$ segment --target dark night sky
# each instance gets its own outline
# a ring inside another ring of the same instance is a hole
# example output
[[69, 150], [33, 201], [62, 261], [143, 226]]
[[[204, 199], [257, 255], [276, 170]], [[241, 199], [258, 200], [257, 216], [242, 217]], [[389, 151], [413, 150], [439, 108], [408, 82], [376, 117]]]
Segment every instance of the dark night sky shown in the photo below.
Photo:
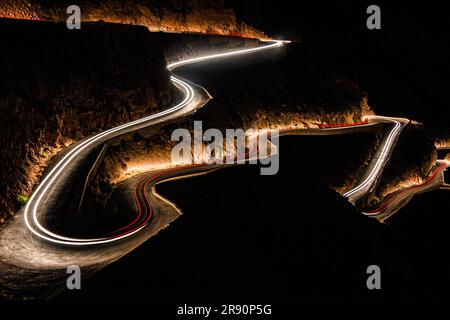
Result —
[[[365, 90], [369, 93], [370, 102], [379, 114], [406, 116], [425, 122], [433, 130], [447, 129], [450, 100], [449, 87], [450, 62], [448, 58], [450, 54], [450, 20], [442, 2], [421, 3], [417, 2], [340, 1], [255, 1], [258, 5], [260, 19], [255, 18], [254, 7], [242, 5], [240, 6], [234, 1], [238, 13], [245, 17], [249, 16], [273, 37], [284, 37], [295, 32], [300, 36], [315, 63], [348, 75]], [[381, 7], [382, 30], [367, 30], [366, 25], [366, 7], [372, 3]], [[441, 117], [436, 117], [437, 112]]]

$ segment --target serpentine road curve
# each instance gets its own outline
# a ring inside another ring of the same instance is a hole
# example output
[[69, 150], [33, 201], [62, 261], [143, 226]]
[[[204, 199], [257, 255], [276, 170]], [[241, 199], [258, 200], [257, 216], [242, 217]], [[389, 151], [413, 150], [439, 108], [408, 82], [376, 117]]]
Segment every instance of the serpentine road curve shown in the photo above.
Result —
[[[71, 265], [78, 265], [82, 270], [85, 277], [123, 256], [165, 227], [180, 215], [180, 211], [175, 205], [153, 193], [148, 194], [152, 199], [152, 210], [165, 213], [153, 215], [151, 224], [145, 223], [138, 228], [123, 234], [97, 238], [78, 238], [63, 236], [45, 224], [54, 216], [71, 210], [65, 208], [65, 203], [71, 196], [68, 191], [72, 182], [80, 179], [77, 173], [80, 166], [93, 151], [110, 140], [125, 134], [192, 114], [207, 103], [212, 98], [204, 88], [172, 74], [171, 80], [176, 88], [183, 93], [183, 100], [171, 108], [144, 118], [127, 123], [87, 138], [70, 146], [50, 169], [38, 186], [24, 208], [15, 215], [0, 231], [0, 294], [9, 297], [48, 297], [65, 288], [66, 268]], [[263, 41], [261, 46], [187, 59], [167, 65], [168, 70], [172, 72], [182, 66], [204, 61], [238, 56], [281, 47], [289, 41]], [[166, 178], [167, 174], [160, 176]]]
[[[133, 223], [103, 237], [89, 238], [78, 238], [65, 236], [50, 228], [47, 223], [53, 216], [64, 211], [71, 183], [77, 179], [77, 170], [86, 159], [91, 154], [100, 146], [117, 137], [150, 126], [189, 115], [206, 104], [211, 98], [208, 92], [202, 87], [172, 74], [171, 81], [184, 95], [183, 100], [171, 108], [138, 120], [127, 123], [87, 138], [69, 147], [52, 166], [32, 195], [26, 206], [11, 219], [0, 231], [0, 295], [16, 298], [31, 297], [49, 297], [64, 289], [67, 277], [66, 268], [71, 265], [78, 265], [82, 270], [82, 276], [86, 277], [123, 256], [166, 227], [182, 213], [173, 203], [155, 193], [154, 186], [159, 182], [182, 175], [184, 176], [200, 174], [216, 169], [225, 165], [197, 165], [168, 169], [137, 176], [127, 180], [129, 188], [129, 198], [135, 199], [140, 213]], [[388, 124], [392, 126], [381, 142], [365, 173], [354, 187], [344, 195], [354, 204], [362, 199], [374, 189], [393, 150], [399, 135], [409, 119], [374, 116], [366, 116], [363, 123], [321, 127], [314, 129], [301, 129], [286, 131], [280, 131], [280, 135], [290, 134], [305, 135], [332, 135], [359, 131], [381, 124]], [[178, 67], [208, 60], [231, 57], [275, 48], [285, 45], [288, 41], [269, 41], [258, 47], [193, 58], [169, 64], [167, 68], [172, 72]], [[422, 188], [415, 188], [403, 193], [408, 196]], [[444, 166], [440, 166], [432, 181], [443, 171]], [[381, 206], [384, 211], [390, 204], [399, 202], [393, 201]], [[379, 213], [374, 211], [365, 214], [373, 216]]]

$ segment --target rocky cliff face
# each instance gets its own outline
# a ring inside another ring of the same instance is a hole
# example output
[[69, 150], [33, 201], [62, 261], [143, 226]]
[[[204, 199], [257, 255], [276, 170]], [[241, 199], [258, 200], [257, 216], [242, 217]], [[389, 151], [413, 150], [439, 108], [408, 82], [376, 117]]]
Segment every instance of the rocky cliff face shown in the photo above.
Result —
[[[192, 32], [231, 35], [235, 34], [258, 38], [265, 37], [263, 33], [237, 19], [233, 9], [227, 6], [224, 0], [209, 1], [205, 0], [173, 0], [169, 1], [149, 0], [106, 1], [82, 0], [76, 3], [82, 10], [82, 21], [97, 21], [102, 20], [106, 22], [140, 25], [148, 27], [150, 31], [179, 32]], [[66, 21], [68, 16], [65, 9], [74, 2], [61, 0], [56, 1], [14, 0], [12, 1], [2, 1], [0, 12], [0, 17], [54, 21]]]
[[436, 148], [450, 148], [450, 136], [448, 135], [441, 135], [436, 139], [435, 144]]
[[373, 207], [391, 193], [404, 188], [422, 183], [426, 180], [431, 170], [436, 163], [437, 157], [437, 152], [434, 146], [434, 139], [431, 138], [426, 130], [421, 126], [410, 125], [404, 129], [400, 137], [390, 162], [386, 168], [378, 187], [372, 197], [368, 198], [368, 203], [369, 207]]
[[71, 32], [62, 24], [10, 20], [1, 22], [0, 34], [6, 46], [0, 47], [0, 109], [2, 113], [0, 120], [0, 144], [3, 148], [1, 155], [0, 223], [17, 210], [21, 203], [25, 202], [52, 156], [69, 144], [93, 133], [142, 117], [171, 104], [172, 89], [163, 54], [154, 37], [143, 27], [139, 27], [105, 24], [85, 24], [81, 31]]
[[[230, 61], [215, 62], [212, 69], [209, 64], [188, 66], [176, 72], [182, 76], [206, 87], [213, 97], [211, 101], [188, 120], [160, 128], [151, 128], [133, 136], [122, 139], [122, 143], [111, 146], [92, 186], [91, 190], [97, 199], [106, 200], [105, 193], [110, 191], [120, 182], [132, 176], [147, 171], [171, 167], [171, 151], [176, 142], [170, 141], [171, 133], [177, 128], [185, 128], [192, 130], [194, 120], [202, 120], [203, 129], [216, 128], [224, 132], [228, 128], [259, 129], [275, 128], [284, 129], [315, 128], [321, 123], [360, 122], [361, 116], [371, 112], [366, 93], [360, 90], [357, 85], [347, 78], [311, 65], [303, 54], [301, 46], [293, 45], [272, 53], [258, 54]], [[329, 171], [325, 180], [336, 189], [343, 189], [354, 182], [373, 150], [379, 137], [375, 132], [364, 136], [361, 140], [344, 139], [340, 148], [348, 151], [342, 161], [333, 161], [341, 166], [333, 166], [334, 172]], [[175, 55], [176, 59], [191, 57], [191, 47], [212, 47], [223, 51], [234, 47], [237, 43], [229, 40], [225, 42], [219, 37], [199, 37], [191, 36], [188, 41], [184, 36], [170, 35], [171, 43], [184, 42], [177, 54], [175, 50], [169, 49], [166, 54], [170, 61]], [[312, 146], [313, 150], [305, 149], [305, 157], [329, 159], [333, 151], [329, 151], [332, 145], [323, 144], [325, 151], [315, 157], [311, 154], [321, 146]], [[351, 147], [351, 141], [358, 141], [361, 148]], [[289, 157], [289, 150], [285, 150], [280, 156]], [[253, 42], [239, 44], [253, 46]]]
[[[2, 21], [0, 32], [7, 46], [1, 48], [0, 106], [5, 115], [0, 118], [3, 130], [0, 134], [0, 143], [6, 150], [1, 157], [3, 178], [0, 189], [0, 225], [24, 203], [52, 157], [67, 145], [88, 135], [143, 116], [170, 105], [176, 92], [172, 91], [164, 59], [171, 62], [208, 53], [258, 45], [256, 40], [231, 37], [167, 34], [150, 34], [147, 29], [158, 31], [210, 33], [256, 37], [264, 37], [263, 33], [239, 21], [223, 1], [211, 2], [199, 1], [133, 1], [100, 3], [96, 1], [80, 1], [84, 21], [100, 20], [121, 23], [114, 26], [104, 22], [93, 24], [85, 22], [81, 31], [69, 32], [63, 23], [11, 21]], [[371, 113], [367, 96], [354, 82], [344, 76], [317, 67], [308, 60], [308, 54], [296, 45], [290, 45], [274, 56], [267, 54], [250, 56], [232, 66], [226, 64], [210, 70], [203, 67], [192, 72], [187, 68], [184, 76], [205, 86], [216, 98], [192, 120], [203, 120], [206, 128], [311, 128], [320, 123], [353, 122], [359, 121], [362, 115]], [[174, 125], [144, 130], [111, 147], [91, 189], [96, 198], [104, 198], [119, 181], [141, 172], [170, 166], [170, 152], [173, 146], [169, 136], [176, 127], [193, 128], [189, 120]], [[63, 1], [56, 2], [15, 0], [2, 3], [0, 17], [36, 20], [66, 21], [65, 9], [71, 3]], [[330, 172], [324, 179], [331, 187], [340, 192], [349, 188], [361, 173], [379, 139], [379, 131], [370, 136], [363, 137], [365, 147], [353, 152], [357, 154], [355, 160], [349, 152], [334, 175]], [[423, 178], [433, 159], [423, 157], [407, 174], [401, 168], [396, 171], [396, 181], [387, 180], [381, 187], [379, 197], [410, 178], [416, 168]], [[128, 26], [122, 24], [136, 24], [144, 27]]]
[[165, 45], [168, 60], [174, 60], [188, 56], [189, 47], [197, 52], [196, 41], [186, 41], [183, 52], [173, 50], [175, 46], [167, 40], [163, 45], [154, 34], [152, 40], [144, 28], [104, 24], [90, 25], [91, 20], [144, 26], [151, 31], [205, 33], [264, 38], [264, 34], [236, 18], [234, 11], [223, 1], [184, 0], [164, 1], [107, 1], [83, 0], [76, 3], [81, 7], [83, 26], [80, 32], [70, 33], [61, 25], [48, 24], [42, 21], [65, 22], [67, 18], [66, 8], [73, 3], [69, 1], [0, 0], [0, 18], [35, 20], [42, 22], [36, 23], [2, 21], [0, 31], [4, 42], [9, 44], [0, 49], [1, 97], [0, 108], [5, 115], [0, 119], [3, 130], [0, 136], [0, 142], [4, 149], [1, 157], [3, 178], [0, 189], [0, 225], [25, 202], [51, 158], [68, 145], [90, 134], [118, 124], [139, 118], [171, 103], [171, 88], [161, 49]]

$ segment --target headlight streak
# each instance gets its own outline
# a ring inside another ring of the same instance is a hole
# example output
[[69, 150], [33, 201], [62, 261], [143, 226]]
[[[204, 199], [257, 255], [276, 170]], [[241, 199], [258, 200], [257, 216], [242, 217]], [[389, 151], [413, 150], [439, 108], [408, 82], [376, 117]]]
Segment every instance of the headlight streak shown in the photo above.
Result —
[[[174, 83], [180, 85], [186, 95], [182, 102], [173, 107], [162, 112], [107, 130], [90, 138], [77, 146], [61, 159], [53, 169], [40, 184], [28, 202], [25, 208], [24, 215], [25, 224], [32, 233], [48, 241], [61, 244], [79, 245], [88, 244], [96, 244], [114, 241], [114, 239], [102, 238], [88, 239], [81, 239], [62, 236], [52, 232], [42, 226], [37, 217], [37, 207], [48, 189], [60, 174], [65, 167], [82, 151], [90, 145], [98, 141], [108, 135], [111, 135], [110, 139], [115, 136], [114, 134], [121, 130], [140, 123], [154, 119], [158, 117], [172, 113], [180, 109], [191, 102], [193, 100], [194, 92], [192, 88], [185, 82], [173, 76], [170, 78]], [[41, 192], [32, 208], [32, 216], [33, 222], [39, 230], [48, 235], [47, 237], [35, 230], [31, 225], [28, 218], [30, 207], [35, 197], [35, 196]], [[76, 243], [81, 241], [81, 244]], [[120, 238], [114, 238], [117, 240]]]
[[277, 40], [272, 42], [274, 44], [247, 49], [236, 51], [221, 53], [219, 54], [209, 55], [193, 58], [188, 59], [172, 63], [167, 66], [167, 69], [170, 71], [181, 66], [198, 62], [220, 58], [246, 54], [269, 49], [272, 48], [279, 47], [285, 44], [290, 43], [290, 41], [285, 41]]
[[391, 197], [386, 200], [377, 208], [366, 212], [361, 213], [370, 217], [377, 218], [381, 215], [384, 214], [387, 209], [395, 202], [399, 200], [405, 199], [406, 197], [411, 196], [418, 192], [418, 191], [427, 187], [432, 184], [439, 175], [441, 173], [448, 167], [449, 163], [443, 162], [435, 169], [430, 177], [423, 183], [400, 190], [394, 193]]
[[[181, 79], [175, 76], [171, 76], [171, 80], [185, 95], [183, 101], [173, 107], [158, 113], [107, 130], [99, 134], [92, 136], [75, 147], [66, 154], [45, 177], [34, 192], [27, 204], [24, 210], [24, 219], [26, 227], [35, 235], [44, 240], [54, 243], [64, 245], [82, 246], [102, 244], [120, 240], [136, 233], [146, 226], [146, 223], [124, 234], [116, 236], [84, 239], [62, 236], [47, 229], [39, 222], [38, 215], [38, 209], [41, 202], [51, 186], [53, 186], [61, 173], [71, 161], [73, 161], [82, 151], [91, 146], [98, 144], [125, 133], [128, 128], [165, 116], [168, 116], [177, 112], [188, 106], [193, 102], [195, 95], [193, 87]], [[377, 161], [372, 170], [365, 180], [356, 187], [344, 194], [344, 197], [349, 198], [365, 188], [373, 188], [373, 184], [376, 180], [389, 155], [399, 131], [401, 130], [403, 121], [399, 121], [395, 118], [381, 117], [372, 117], [381, 122], [391, 122], [395, 124], [388, 136]], [[203, 56], [184, 60], [172, 63], [167, 65], [167, 70], [172, 71], [179, 67], [186, 65], [219, 58], [223, 58], [252, 53], [282, 46], [290, 41], [274, 41], [271, 44], [254, 48]]]
[[389, 134], [385, 144], [381, 152], [378, 160], [370, 173], [363, 182], [356, 187], [350, 190], [343, 195], [348, 198], [364, 188], [372, 188], [372, 184], [376, 181], [381, 169], [385, 163], [390, 153], [390, 151], [393, 147], [393, 143], [402, 127], [402, 123], [399, 121], [391, 118], [379, 117], [386, 121], [395, 123], [394, 127]]
[[[111, 237], [105, 237], [86, 239], [75, 238], [62, 236], [47, 229], [39, 222], [38, 215], [38, 210], [40, 202], [68, 164], [84, 150], [89, 147], [120, 135], [125, 133], [125, 129], [165, 116], [171, 115], [190, 105], [194, 101], [195, 92], [193, 88], [186, 82], [175, 76], [171, 76], [171, 81], [185, 93], [183, 101], [173, 107], [158, 113], [109, 129], [82, 142], [67, 153], [44, 178], [30, 198], [24, 210], [24, 221], [26, 226], [33, 234], [42, 239], [56, 244], [78, 246], [96, 245], [113, 242], [131, 236], [145, 227], [145, 224], [132, 231], [122, 235]], [[180, 66], [213, 59], [241, 55], [269, 49], [282, 46], [290, 41], [274, 41], [271, 44], [255, 48], [204, 56], [185, 60], [173, 63], [168, 65], [167, 70], [172, 71]], [[36, 227], [34, 229], [33, 223]]]

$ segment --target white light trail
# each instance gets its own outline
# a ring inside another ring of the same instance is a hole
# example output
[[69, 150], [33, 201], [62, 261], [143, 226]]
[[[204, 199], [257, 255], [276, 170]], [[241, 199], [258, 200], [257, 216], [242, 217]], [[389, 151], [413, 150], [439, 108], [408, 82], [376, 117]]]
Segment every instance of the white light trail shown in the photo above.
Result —
[[382, 168], [387, 161], [396, 139], [402, 127], [402, 120], [398, 120], [394, 118], [382, 117], [373, 117], [379, 119], [383, 119], [384, 122], [388, 121], [394, 123], [394, 128], [390, 132], [383, 147], [377, 160], [372, 170], [363, 182], [361, 182], [358, 186], [344, 194], [344, 197], [350, 197], [361, 190], [365, 188], [370, 188], [375, 182]]
[[269, 49], [272, 48], [279, 47], [285, 44], [290, 43], [290, 41], [283, 41], [277, 40], [275, 41], [270, 41], [272, 44], [265, 46], [261, 46], [253, 48], [236, 51], [227, 52], [218, 54], [210, 55], [203, 56], [184, 60], [169, 64], [166, 68], [170, 71], [181, 66], [185, 65], [214, 59], [227, 57], [246, 54]]
[[[195, 92], [193, 87], [178, 77], [171, 76], [171, 81], [180, 89], [184, 92], [185, 96], [182, 102], [164, 111], [112, 128], [94, 136], [79, 144], [66, 154], [54, 167], [41, 182], [29, 200], [24, 210], [24, 221], [26, 226], [33, 234], [42, 239], [53, 243], [67, 245], [80, 246], [101, 244], [116, 241], [130, 236], [141, 230], [145, 225], [129, 233], [117, 237], [82, 239], [62, 236], [47, 229], [39, 222], [38, 215], [38, 208], [44, 197], [49, 192], [49, 188], [56, 182], [65, 168], [78, 156], [87, 148], [95, 145], [124, 133], [126, 129], [166, 116], [170, 116], [175, 117], [176, 112], [189, 107], [196, 107], [190, 105], [194, 102]], [[194, 63], [218, 58], [234, 56], [265, 50], [281, 46], [289, 41], [272, 41], [271, 44], [250, 49], [246, 49], [218, 54], [204, 56], [185, 60], [170, 64], [166, 67], [171, 71], [181, 66]]]

